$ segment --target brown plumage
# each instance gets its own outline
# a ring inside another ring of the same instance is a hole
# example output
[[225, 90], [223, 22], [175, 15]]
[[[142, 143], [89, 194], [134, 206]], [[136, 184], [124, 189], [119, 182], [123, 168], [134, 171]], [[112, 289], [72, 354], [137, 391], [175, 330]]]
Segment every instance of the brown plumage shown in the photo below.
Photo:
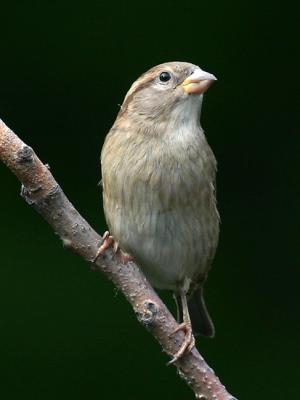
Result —
[[217, 245], [219, 229], [219, 217], [216, 207], [215, 186], [216, 160], [207, 142], [199, 121], [204, 92], [216, 78], [192, 64], [180, 62], [171, 62], [156, 66], [141, 76], [131, 87], [125, 98], [115, 122], [106, 138], [101, 155], [104, 209], [109, 230], [124, 251], [133, 256], [153, 286], [159, 289], [171, 289], [180, 300], [179, 306], [183, 320], [180, 328], [186, 331], [186, 339], [178, 353], [174, 356], [174, 360], [193, 347], [194, 343], [186, 300], [188, 295], [194, 333], [201, 333], [207, 336], [213, 336], [214, 328], [206, 309], [202, 294], [203, 288]]

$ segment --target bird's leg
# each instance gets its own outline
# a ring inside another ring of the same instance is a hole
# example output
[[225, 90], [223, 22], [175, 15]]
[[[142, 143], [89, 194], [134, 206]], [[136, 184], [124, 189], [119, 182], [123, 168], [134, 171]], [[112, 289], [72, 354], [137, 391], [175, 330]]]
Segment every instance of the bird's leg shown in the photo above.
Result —
[[121, 263], [126, 264], [127, 262], [132, 260], [132, 258], [129, 254], [124, 252], [120, 249], [119, 244], [109, 232], [110, 231], [106, 231], [103, 236], [102, 243], [98, 250], [96, 255], [92, 262], [95, 263], [99, 257], [99, 256], [104, 254], [104, 253], [108, 248], [112, 246], [113, 250], [113, 251], [118, 257], [118, 259]]
[[182, 307], [183, 315], [183, 322], [170, 334], [172, 335], [181, 330], [185, 333], [185, 337], [183, 342], [179, 350], [175, 354], [172, 359], [168, 364], [172, 364], [182, 357], [185, 354], [190, 352], [195, 345], [195, 339], [193, 335], [191, 322], [188, 307], [186, 293], [184, 290], [180, 290], [180, 295]]
[[179, 324], [180, 322], [180, 318], [181, 316], [179, 303], [177, 297], [175, 293], [173, 293], [173, 298], [175, 302], [176, 306], [176, 320]]
[[111, 235], [110, 235], [109, 231], [105, 231], [105, 232], [102, 239], [102, 243], [99, 248], [95, 257], [92, 262], [95, 263], [101, 254], [102, 256], [106, 250], [111, 246], [113, 246], [113, 249], [115, 253], [117, 252], [118, 248], [118, 243], [115, 241], [113, 236]]

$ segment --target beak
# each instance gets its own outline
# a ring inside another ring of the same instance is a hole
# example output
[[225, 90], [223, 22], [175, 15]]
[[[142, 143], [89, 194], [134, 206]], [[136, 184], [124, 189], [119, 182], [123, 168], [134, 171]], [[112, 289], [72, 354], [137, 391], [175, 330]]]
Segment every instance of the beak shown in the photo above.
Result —
[[202, 70], [198, 67], [193, 72], [189, 77], [185, 79], [181, 85], [180, 85], [187, 94], [201, 94], [205, 92], [217, 78], [212, 74], [209, 73]]

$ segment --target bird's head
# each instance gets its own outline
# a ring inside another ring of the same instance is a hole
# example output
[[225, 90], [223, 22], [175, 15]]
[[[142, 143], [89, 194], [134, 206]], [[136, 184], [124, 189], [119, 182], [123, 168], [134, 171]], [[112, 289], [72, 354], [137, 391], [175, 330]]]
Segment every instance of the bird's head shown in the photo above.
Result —
[[120, 110], [119, 117], [125, 117], [131, 120], [148, 120], [163, 121], [186, 110], [190, 114], [193, 109], [196, 117], [199, 117], [202, 101], [203, 94], [216, 79], [214, 75], [204, 71], [199, 66], [184, 62], [168, 62], [154, 67], [149, 70], [138, 78], [132, 85], [125, 98]]

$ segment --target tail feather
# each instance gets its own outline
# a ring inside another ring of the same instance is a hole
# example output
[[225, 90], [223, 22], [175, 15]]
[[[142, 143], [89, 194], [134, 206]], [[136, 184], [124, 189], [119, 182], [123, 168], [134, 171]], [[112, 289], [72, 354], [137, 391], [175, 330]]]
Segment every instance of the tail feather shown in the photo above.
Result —
[[193, 332], [195, 336], [202, 335], [208, 337], [214, 337], [215, 331], [214, 325], [206, 307], [203, 295], [203, 289], [199, 287], [192, 295], [188, 302], [189, 311], [192, 324]]
[[[203, 295], [203, 289], [204, 288], [200, 287], [193, 293], [191, 297], [188, 301], [188, 307], [192, 325], [193, 333], [196, 336], [200, 335], [208, 337], [214, 337], [215, 333], [215, 329], [213, 323], [206, 307]], [[179, 297], [177, 297], [177, 301], [179, 317], [182, 322], [182, 309], [181, 302]]]

